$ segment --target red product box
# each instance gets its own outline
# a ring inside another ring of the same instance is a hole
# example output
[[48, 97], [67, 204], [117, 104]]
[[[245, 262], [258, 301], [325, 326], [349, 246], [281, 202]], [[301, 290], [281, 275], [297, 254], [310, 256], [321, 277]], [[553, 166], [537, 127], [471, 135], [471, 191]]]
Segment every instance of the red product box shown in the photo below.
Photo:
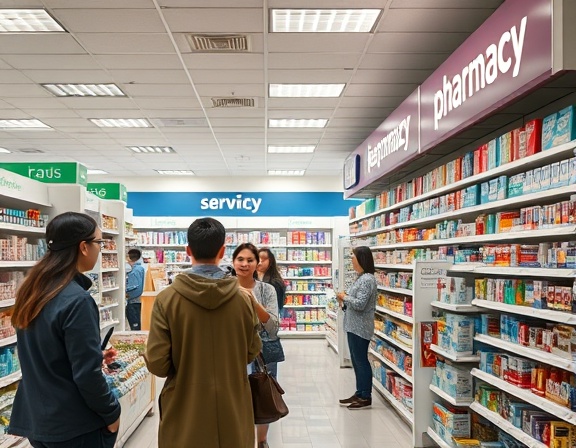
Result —
[[474, 174], [478, 174], [481, 172], [480, 169], [480, 147], [473, 151], [473, 170]]
[[542, 129], [542, 119], [535, 119], [530, 121], [525, 124], [524, 129], [526, 133], [526, 155], [532, 155], [541, 151]]
[[520, 136], [521, 132], [524, 132], [524, 128], [518, 128], [511, 131], [512, 135], [511, 159], [511, 161], [517, 160], [521, 158], [520, 155]]
[[487, 144], [480, 146], [480, 172], [484, 172], [488, 170], [488, 146]]

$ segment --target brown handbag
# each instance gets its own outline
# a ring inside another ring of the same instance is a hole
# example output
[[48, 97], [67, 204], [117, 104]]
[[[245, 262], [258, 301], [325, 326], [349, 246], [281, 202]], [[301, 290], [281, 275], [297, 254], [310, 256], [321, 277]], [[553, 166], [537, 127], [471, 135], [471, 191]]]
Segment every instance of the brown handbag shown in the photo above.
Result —
[[289, 412], [288, 408], [282, 397], [285, 392], [275, 379], [268, 372], [260, 354], [256, 358], [257, 371], [250, 374], [249, 379], [251, 389], [255, 423], [258, 424], [268, 424], [276, 421], [286, 416]]

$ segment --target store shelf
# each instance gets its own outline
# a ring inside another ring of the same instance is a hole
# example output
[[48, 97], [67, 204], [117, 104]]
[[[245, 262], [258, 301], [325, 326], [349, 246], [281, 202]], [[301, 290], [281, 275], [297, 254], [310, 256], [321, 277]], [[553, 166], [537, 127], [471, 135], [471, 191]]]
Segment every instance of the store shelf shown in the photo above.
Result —
[[377, 336], [390, 343], [410, 354], [413, 354], [413, 348], [387, 335], [379, 331], [375, 330], [375, 332], [374, 332]]
[[331, 347], [338, 355], [338, 349], [337, 345], [330, 337], [326, 337], [326, 340], [329, 347]]
[[103, 306], [99, 306], [99, 310], [101, 311], [106, 309], [115, 308], [113, 307], [118, 307], [119, 305], [118, 303], [115, 303], [111, 304]]
[[492, 346], [506, 350], [518, 355], [522, 356], [553, 366], [573, 372], [576, 372], [576, 362], [556, 355], [551, 353], [545, 352], [537, 349], [526, 347], [497, 338], [482, 334], [476, 334], [475, 340]]
[[0, 261], [0, 268], [26, 268], [33, 267], [36, 263], [38, 261]]
[[569, 197], [571, 194], [576, 193], [576, 185], [565, 186], [523, 195], [511, 198], [486, 203], [430, 216], [394, 224], [353, 234], [353, 236], [358, 237], [366, 236], [403, 228], [418, 226], [425, 224], [431, 224], [447, 220], [476, 216], [486, 212], [514, 207], [518, 208], [526, 205], [530, 205], [543, 200], [550, 200]]
[[334, 319], [337, 319], [337, 313], [333, 312], [334, 311], [327, 310], [327, 316], [328, 316]]
[[285, 279], [283, 280], [331, 280], [332, 278], [333, 277], [325, 276], [324, 277], [318, 276], [312, 276], [292, 277], [288, 276], [283, 278]]
[[450, 311], [464, 313], [468, 313], [481, 312], [482, 309], [473, 305], [463, 304], [450, 304], [438, 301], [431, 302], [431, 306], [442, 309]]
[[16, 343], [17, 339], [16, 335], [14, 335], [9, 337], [1, 339], [0, 340], [0, 347], [2, 347], [14, 344]]
[[545, 320], [574, 325], [576, 325], [576, 314], [571, 313], [545, 309], [539, 309], [525, 306], [513, 305], [478, 299], [473, 299], [472, 304], [482, 308], [522, 315], [533, 317]]
[[101, 271], [102, 273], [111, 272], [118, 272], [119, 270], [119, 268], [115, 267], [117, 268], [102, 268]]
[[[360, 217], [352, 219], [348, 222], [353, 223], [394, 210], [397, 210], [408, 205], [423, 201], [426, 199], [439, 196], [447, 193], [459, 190], [467, 186], [476, 184], [503, 174], [509, 175], [512, 172], [520, 172], [533, 167], [542, 166], [549, 163], [573, 156], [573, 151], [576, 146], [576, 142], [572, 141], [549, 150], [540, 152], [533, 155], [516, 160], [487, 171], [467, 177], [461, 180], [425, 193], [416, 197], [405, 200], [393, 205]], [[352, 235], [357, 237], [357, 234]]]
[[416, 241], [408, 242], [392, 243], [376, 246], [369, 246], [373, 250], [380, 249], [389, 250], [401, 248], [431, 247], [436, 246], [452, 246], [462, 244], [470, 244], [471, 240], [475, 244], [479, 243], [503, 241], [514, 241], [535, 239], [550, 238], [557, 240], [563, 237], [568, 237], [573, 236], [576, 231], [576, 225], [561, 225], [537, 230], [531, 230], [491, 234], [452, 238], [448, 239], [439, 239]]
[[311, 308], [315, 309], [322, 308], [326, 308], [326, 305], [301, 305], [287, 304], [283, 306], [285, 307], [283, 308]]
[[498, 427], [529, 447], [530, 448], [548, 448], [546, 445], [536, 440], [529, 435], [513, 425], [498, 414], [484, 407], [479, 402], [474, 402], [470, 404], [470, 409], [484, 417]]
[[440, 347], [434, 344], [431, 344], [430, 349], [443, 357], [455, 362], [480, 362], [480, 356], [471, 354], [458, 354], [446, 351]]
[[412, 271], [414, 266], [413, 264], [375, 264], [375, 268], [383, 269], [396, 270], [403, 270]]
[[279, 336], [283, 338], [325, 338], [327, 332], [325, 330], [317, 331], [284, 331], [282, 330], [278, 332]]
[[116, 250], [101, 250], [101, 253], [104, 254], [118, 254], [118, 251]]
[[388, 292], [393, 293], [411, 296], [413, 295], [413, 291], [409, 289], [402, 288], [398, 288], [382, 286], [378, 285], [377, 288], [379, 290]]
[[169, 262], [163, 263], [166, 265], [192, 265], [192, 262], [190, 261], [183, 261], [181, 262]]
[[281, 260], [277, 260], [277, 264], [288, 265], [325, 265], [332, 264], [332, 260], [318, 261], [297, 261]]
[[115, 291], [119, 289], [119, 287], [117, 286], [109, 288], [104, 288], [101, 292], [101, 293], [105, 293]]
[[413, 317], [404, 315], [405, 314], [398, 313], [388, 309], [381, 306], [376, 306], [376, 311], [382, 313], [383, 313], [401, 320], [405, 322], [413, 324], [415, 322], [414, 321]]
[[414, 420], [412, 412], [407, 408], [392, 395], [377, 379], [373, 378], [373, 385], [374, 389], [380, 393], [400, 415], [409, 423], [413, 426]]
[[139, 242], [137, 246], [144, 247], [150, 247], [169, 248], [176, 247], [180, 248], [184, 248], [188, 245], [184, 244], [161, 244], [147, 243], [143, 243]]
[[576, 269], [550, 268], [511, 267], [487, 266], [474, 264], [470, 265], [466, 264], [456, 264], [448, 271], [451, 273], [469, 273], [491, 275], [513, 276], [516, 277], [520, 276], [537, 277], [571, 278], [576, 276]]
[[393, 370], [408, 381], [412, 383], [413, 383], [413, 377], [380, 354], [372, 349], [373, 348], [369, 348], [369, 353], [376, 357], [377, 358], [384, 364], [389, 368]]
[[475, 400], [472, 398], [457, 398], [453, 397], [441, 389], [436, 386], [431, 384], [429, 387], [431, 391], [449, 403], [455, 406], [468, 406]]
[[119, 235], [119, 231], [115, 229], [110, 229], [102, 228], [102, 233], [106, 235]]
[[0, 303], [0, 308], [5, 308], [13, 306], [15, 303], [15, 299], [8, 299], [4, 300], [1, 300]]
[[522, 389], [492, 375], [477, 369], [472, 369], [471, 373], [475, 377], [535, 406], [571, 424], [576, 425], [576, 413], [565, 407], [532, 393], [529, 389]]
[[15, 224], [5, 223], [0, 223], [0, 231], [7, 231], [15, 233], [36, 234], [43, 235], [47, 232], [45, 227], [34, 227]]
[[3, 388], [16, 382], [20, 380], [22, 376], [22, 374], [20, 370], [17, 371], [9, 375], [2, 377], [0, 377], [0, 388]]
[[100, 329], [102, 330], [111, 326], [118, 324], [120, 322], [117, 320], [111, 320], [113, 321], [109, 321], [101, 322], [100, 325]]
[[296, 295], [294, 294], [309, 295], [321, 295], [329, 293], [326, 291], [311, 291], [291, 290], [286, 290], [285, 293], [287, 294], [291, 294]]
[[445, 441], [430, 427], [427, 428], [427, 433], [434, 442], [441, 448], [453, 448], [452, 446]]

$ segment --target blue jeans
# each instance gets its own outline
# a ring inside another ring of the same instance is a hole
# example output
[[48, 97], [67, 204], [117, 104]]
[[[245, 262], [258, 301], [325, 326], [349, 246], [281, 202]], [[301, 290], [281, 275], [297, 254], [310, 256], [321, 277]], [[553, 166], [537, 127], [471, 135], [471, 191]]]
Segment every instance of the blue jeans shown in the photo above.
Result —
[[128, 303], [126, 306], [126, 317], [128, 321], [130, 326], [130, 330], [135, 331], [141, 331], [141, 303]]
[[33, 440], [29, 440], [30, 444], [35, 448], [113, 448], [115, 444], [118, 434], [109, 432], [104, 428], [102, 428], [67, 441], [57, 442], [42, 442]]
[[347, 332], [347, 336], [350, 355], [356, 379], [356, 391], [355, 395], [363, 399], [371, 398], [372, 390], [372, 370], [368, 358], [368, 350], [370, 341], [360, 337], [350, 332]]

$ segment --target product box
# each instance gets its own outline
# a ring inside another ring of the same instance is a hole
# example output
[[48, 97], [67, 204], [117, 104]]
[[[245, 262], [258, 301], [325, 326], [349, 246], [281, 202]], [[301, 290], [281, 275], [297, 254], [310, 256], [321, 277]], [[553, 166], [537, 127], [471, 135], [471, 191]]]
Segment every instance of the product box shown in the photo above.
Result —
[[546, 117], [543, 122], [542, 133], [542, 150], [547, 150], [573, 140], [576, 136], [574, 124], [574, 106], [569, 106], [561, 110]]
[[488, 142], [488, 170], [493, 169], [500, 165], [499, 138], [497, 138]]
[[512, 146], [512, 132], [507, 132], [499, 137], [498, 141], [499, 145], [499, 149], [498, 166], [511, 162]]
[[509, 198], [511, 198], [523, 195], [524, 193], [525, 173], [521, 173], [510, 177], [508, 181], [507, 196]]
[[567, 159], [560, 162], [559, 163], [559, 180], [557, 185], [556, 186], [558, 187], [565, 186], [569, 185], [570, 175], [570, 161]]
[[480, 204], [484, 204], [489, 202], [490, 190], [490, 183], [488, 182], [482, 182], [480, 186]]
[[[511, 131], [512, 138], [511, 147], [511, 161], [517, 160], [521, 158], [520, 155], [520, 141], [521, 133], [525, 130], [522, 128], [518, 128]], [[525, 155], [525, 148], [524, 150], [524, 157]]]
[[533, 170], [533, 178], [531, 191], [532, 193], [539, 192], [541, 189], [542, 173], [542, 169], [543, 168], [539, 167]]
[[525, 151], [526, 156], [532, 155], [541, 151], [542, 137], [542, 129], [543, 123], [542, 119], [535, 119], [526, 123], [524, 127]]
[[544, 191], [550, 189], [551, 185], [551, 165], [546, 165], [541, 168], [541, 170], [540, 191]]
[[533, 192], [533, 170], [530, 170], [525, 173], [525, 178], [523, 190], [523, 194], [527, 194]]
[[550, 165], [550, 188], [556, 188], [561, 186], [560, 175], [560, 162], [556, 162], [551, 164]]
[[569, 159], [569, 170], [568, 168], [569, 176], [569, 185], [571, 185], [576, 184], [576, 157], [572, 157], [574, 158]]

